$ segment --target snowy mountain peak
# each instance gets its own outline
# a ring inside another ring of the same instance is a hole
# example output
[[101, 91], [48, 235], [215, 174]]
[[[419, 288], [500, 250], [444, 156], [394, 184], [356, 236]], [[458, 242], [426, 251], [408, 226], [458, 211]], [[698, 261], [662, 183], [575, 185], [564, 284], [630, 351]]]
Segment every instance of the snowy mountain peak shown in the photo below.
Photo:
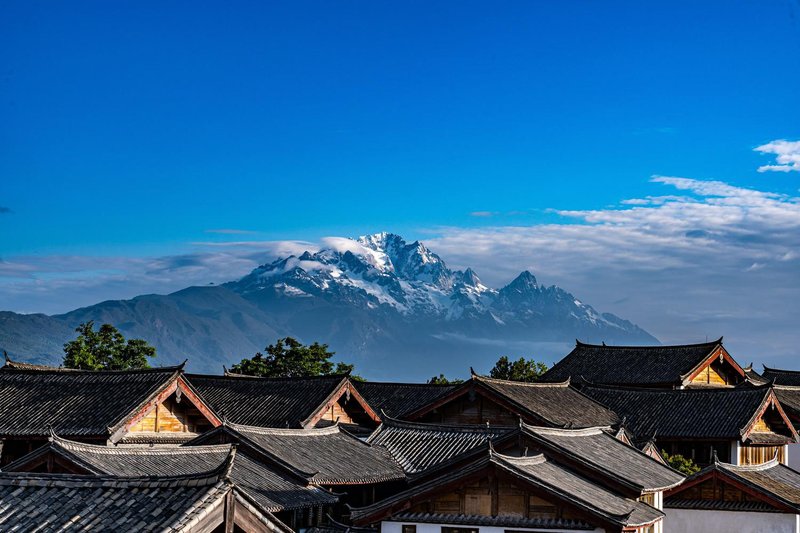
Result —
[[634, 326], [612, 315], [601, 314], [558, 287], [544, 287], [539, 285], [534, 275], [526, 270], [499, 291], [485, 285], [471, 268], [460, 271], [450, 270], [439, 256], [418, 241], [408, 242], [398, 235], [386, 232], [362, 236], [356, 239], [333, 237], [323, 239], [321, 250], [287, 257], [259, 267], [239, 281], [227, 285], [248, 298], [267, 301], [281, 309], [290, 302], [308, 302], [319, 299], [335, 306], [347, 306], [374, 312], [397, 313], [409, 320], [440, 320], [450, 324], [481, 324], [493, 328], [544, 320], [546, 316], [561, 317], [561, 321], [582, 327], [627, 330]]
[[530, 271], [526, 270], [521, 273], [502, 290], [511, 290], [523, 293], [533, 291], [539, 288], [535, 276]]
[[474, 287], [478, 287], [482, 285], [481, 281], [477, 275], [472, 269], [468, 267], [463, 273], [462, 278], [462, 282], [466, 285]]

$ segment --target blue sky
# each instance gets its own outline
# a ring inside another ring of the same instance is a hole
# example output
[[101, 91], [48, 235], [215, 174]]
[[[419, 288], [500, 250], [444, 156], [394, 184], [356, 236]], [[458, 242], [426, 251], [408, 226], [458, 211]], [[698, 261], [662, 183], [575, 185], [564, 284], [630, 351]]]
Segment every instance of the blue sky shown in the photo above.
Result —
[[[661, 216], [690, 216], [646, 198], [677, 194], [710, 209], [691, 215], [694, 235], [706, 235], [736, 266], [739, 275], [703, 277], [715, 264], [693, 256], [679, 273], [650, 266], [636, 275], [643, 289], [665, 283], [661, 298], [674, 294], [666, 283], [714, 283], [716, 294], [738, 294], [753, 281], [742, 277], [761, 270], [766, 288], [756, 283], [767, 315], [795, 311], [773, 301], [798, 290], [798, 265], [791, 257], [800, 174], [790, 167], [800, 149], [790, 145], [782, 153], [789, 167], [759, 173], [759, 167], [777, 163], [778, 150], [754, 151], [772, 140], [800, 140], [800, 3], [794, 0], [742, 2], [234, 2], [3, 2], [0, 18], [0, 309], [57, 312], [102, 299], [181, 288], [181, 283], [237, 278], [279, 241], [316, 242], [320, 237], [388, 230], [439, 245], [456, 263], [477, 265], [497, 284], [519, 267], [529, 267], [594, 304], [633, 318], [652, 303], [632, 296], [630, 265], [608, 261], [618, 246], [636, 244], [627, 254], [657, 262], [667, 230], [609, 241], [602, 252], [574, 258], [582, 244], [563, 233], [590, 225], [669, 225]], [[691, 329], [684, 318], [654, 317], [645, 325], [662, 339], [675, 340], [739, 326], [725, 321]], [[740, 191], [759, 191], [774, 203], [757, 222], [745, 217], [719, 230], [715, 201], [750, 214], [753, 194]], [[656, 180], [652, 176], [676, 176], [735, 187], [723, 191]], [[624, 222], [588, 216], [587, 212], [618, 213], [635, 217]], [[175, 272], [189, 260], [204, 265], [195, 277]], [[781, 275], [768, 272], [768, 253], [782, 258]], [[718, 309], [690, 324], [721, 318]], [[781, 332], [790, 346], [789, 322]], [[596, 287], [600, 270], [608, 286]]]

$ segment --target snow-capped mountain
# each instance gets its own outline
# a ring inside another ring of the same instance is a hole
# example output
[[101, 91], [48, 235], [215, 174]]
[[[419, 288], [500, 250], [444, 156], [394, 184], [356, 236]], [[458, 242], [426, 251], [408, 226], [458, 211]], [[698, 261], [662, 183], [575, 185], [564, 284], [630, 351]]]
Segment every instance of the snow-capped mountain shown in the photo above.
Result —
[[453, 322], [465, 319], [476, 320], [483, 318], [497, 324], [547, 318], [556, 311], [558, 318], [625, 331], [637, 331], [635, 326], [610, 314], [601, 314], [560, 288], [540, 286], [532, 273], [525, 271], [500, 290], [485, 286], [471, 267], [463, 271], [449, 269], [443, 259], [417, 241], [408, 244], [401, 236], [389, 233], [378, 233], [353, 239], [328, 239], [328, 247], [316, 252], [287, 257], [259, 267], [239, 281], [227, 285], [246, 297], [257, 299], [263, 290], [271, 296], [290, 298], [321, 298], [333, 303], [356, 305], [366, 309], [392, 310], [412, 320], [438, 320]]
[[44, 363], [60, 362], [60, 346], [71, 337], [74, 327], [86, 320], [116, 324], [126, 336], [146, 339], [158, 349], [160, 365], [178, 362], [188, 357], [193, 371], [220, 372], [221, 365], [236, 362], [284, 336], [293, 336], [305, 342], [322, 341], [372, 379], [421, 379], [444, 372], [451, 375], [463, 375], [470, 366], [485, 370], [501, 355], [538, 357], [548, 362], [564, 356], [577, 338], [589, 342], [652, 344], [658, 341], [640, 327], [611, 314], [599, 312], [559, 287], [540, 285], [532, 273], [524, 271], [503, 288], [488, 287], [470, 267], [463, 271], [449, 269], [443, 259], [419, 242], [407, 242], [396, 234], [380, 233], [356, 238], [327, 238], [321, 249], [278, 259], [259, 267], [240, 279], [218, 286], [192, 287], [167, 295], [145, 295], [128, 300], [104, 302], [57, 316], [0, 313], [0, 347], [13, 357]]

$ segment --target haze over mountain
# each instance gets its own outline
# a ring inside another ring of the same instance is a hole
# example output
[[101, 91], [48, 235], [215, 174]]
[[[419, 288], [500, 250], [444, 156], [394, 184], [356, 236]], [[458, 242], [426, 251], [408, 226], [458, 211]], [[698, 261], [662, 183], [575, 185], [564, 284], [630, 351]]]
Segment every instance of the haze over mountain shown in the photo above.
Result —
[[158, 364], [170, 364], [189, 358], [191, 370], [219, 373], [222, 364], [231, 364], [283, 336], [328, 343], [342, 359], [355, 363], [359, 372], [371, 378], [420, 379], [436, 374], [463, 375], [470, 365], [485, 370], [499, 355], [534, 356], [549, 361], [566, 353], [576, 338], [589, 342], [657, 344], [655, 337], [628, 321], [608, 313], [600, 313], [560, 287], [540, 285], [533, 274], [525, 270], [500, 290], [484, 285], [474, 270], [450, 270], [439, 256], [417, 241], [410, 243], [391, 233], [380, 233], [353, 239], [341, 238], [327, 239], [328, 248], [285, 257], [261, 266], [240, 279], [217, 286], [190, 287], [167, 295], [144, 295], [128, 300], [107, 301], [59, 315], [0, 313], [0, 346], [13, 358], [56, 365], [61, 360], [61, 345], [73, 336], [73, 328], [86, 320], [117, 325], [126, 336], [145, 338], [159, 350]]

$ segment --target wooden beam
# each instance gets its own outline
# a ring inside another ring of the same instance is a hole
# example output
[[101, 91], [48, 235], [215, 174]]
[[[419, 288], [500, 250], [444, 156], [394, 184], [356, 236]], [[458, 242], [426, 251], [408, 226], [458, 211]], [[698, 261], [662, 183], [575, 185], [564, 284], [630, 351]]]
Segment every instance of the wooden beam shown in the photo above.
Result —
[[232, 489], [226, 494], [225, 505], [224, 533], [233, 533], [235, 521], [236, 505], [234, 493]]

